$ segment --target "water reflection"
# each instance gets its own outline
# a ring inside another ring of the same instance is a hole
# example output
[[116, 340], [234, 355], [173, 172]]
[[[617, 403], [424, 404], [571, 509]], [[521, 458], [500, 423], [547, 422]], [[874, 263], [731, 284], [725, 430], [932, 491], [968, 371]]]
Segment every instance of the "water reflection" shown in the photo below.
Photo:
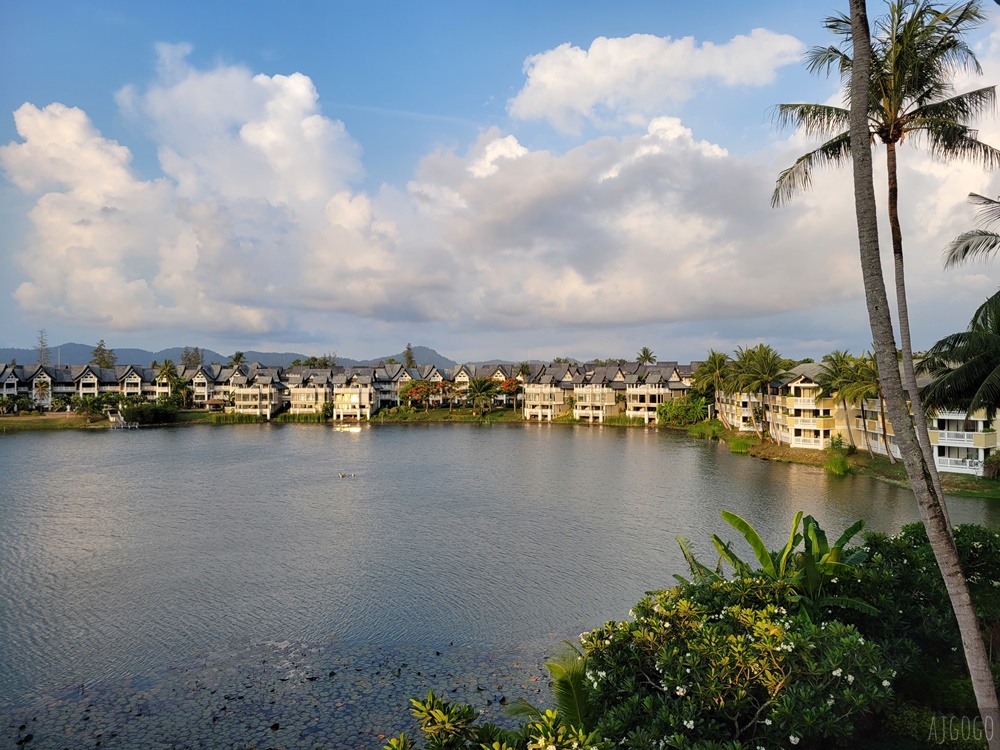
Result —
[[[343, 431], [320, 425], [240, 425], [211, 428], [17, 435], [0, 440], [0, 703], [33, 688], [43, 689], [161, 668], [190, 654], [245, 640], [319, 640], [331, 636], [348, 643], [401, 644], [466, 643], [484, 645], [530, 642], [549, 632], [570, 634], [623, 614], [648, 589], [669, 584], [685, 567], [674, 537], [684, 533], [704, 556], [711, 556], [710, 535], [727, 529], [718, 514], [727, 508], [749, 519], [779, 546], [795, 511], [804, 510], [835, 531], [864, 516], [869, 528], [890, 531], [918, 517], [911, 493], [862, 477], [833, 478], [818, 469], [732, 456], [725, 446], [653, 431], [550, 425], [371, 425]], [[952, 519], [1000, 526], [1000, 509], [985, 501], [957, 499], [951, 503]]]

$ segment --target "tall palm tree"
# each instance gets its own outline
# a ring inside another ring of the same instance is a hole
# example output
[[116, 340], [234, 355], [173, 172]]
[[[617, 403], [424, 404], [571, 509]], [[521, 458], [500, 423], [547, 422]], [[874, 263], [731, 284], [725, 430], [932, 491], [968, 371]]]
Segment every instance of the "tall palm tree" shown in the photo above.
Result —
[[[695, 388], [712, 400], [712, 403], [717, 403], [715, 393], [728, 393], [730, 361], [727, 355], [711, 348], [706, 358], [695, 371], [694, 378]], [[727, 429], [731, 428], [722, 410], [716, 409], [717, 414]]]
[[966, 331], [949, 335], [934, 344], [918, 367], [918, 371], [932, 375], [935, 379], [920, 392], [929, 408], [952, 408], [964, 410], [968, 416], [979, 409], [985, 409], [988, 420], [992, 420], [994, 414], [1000, 407], [1000, 291], [985, 301], [975, 313]]
[[818, 377], [820, 385], [819, 398], [838, 397], [841, 401], [846, 417], [849, 445], [855, 445], [850, 422], [850, 414], [848, 408], [848, 403], [842, 391], [843, 386], [848, 383], [854, 363], [854, 359], [847, 350], [835, 350], [822, 358], [821, 371]]
[[[888, 184], [888, 213], [892, 239], [896, 292], [905, 385], [910, 397], [920, 445], [939, 496], [941, 490], [915, 376], [906, 297], [902, 235], [898, 209], [897, 146], [907, 140], [924, 143], [933, 155], [945, 158], [964, 158], [990, 169], [1000, 165], [1000, 151], [978, 140], [978, 131], [969, 124], [981, 115], [994, 111], [995, 87], [987, 87], [955, 95], [952, 81], [956, 73], [969, 71], [981, 74], [981, 67], [963, 35], [987, 21], [978, 0], [943, 7], [928, 0], [896, 0], [889, 4], [889, 14], [874, 23], [874, 37], [869, 37], [870, 63], [865, 111], [869, 143], [880, 142], [885, 146]], [[813, 167], [842, 164], [852, 156], [848, 109], [816, 104], [781, 104], [773, 110], [777, 126], [793, 125], [807, 134], [829, 137], [821, 146], [803, 156], [778, 176], [771, 205], [783, 204], [797, 191], [810, 187]], [[814, 47], [806, 55], [809, 72], [828, 74], [837, 68], [849, 97], [855, 56], [858, 49], [851, 38], [851, 19], [841, 14], [825, 19], [824, 26], [844, 40], [844, 46]]]
[[245, 357], [244, 353], [240, 351], [236, 351], [230, 359], [227, 366], [232, 367], [237, 367], [245, 362]]
[[[773, 438], [777, 433], [780, 444], [780, 433], [772, 429], [776, 420], [770, 391], [774, 382], [787, 375], [792, 363], [781, 357], [771, 346], [761, 344], [750, 349], [738, 348], [733, 366], [734, 383], [739, 391], [761, 396], [761, 403], [764, 408], [763, 417], [768, 437]], [[758, 427], [753, 407], [751, 413], [755, 429], [759, 437], [763, 438], [762, 430]]]
[[845, 379], [840, 390], [842, 398], [848, 403], [860, 403], [862, 410], [862, 420], [866, 427], [865, 431], [867, 436], [867, 416], [865, 406], [865, 402], [869, 400], [877, 400], [879, 408], [882, 442], [890, 463], [894, 464], [896, 460], [889, 445], [884, 397], [878, 365], [875, 357], [865, 351], [844, 374]]
[[637, 356], [636, 361], [641, 364], [656, 364], [657, 358], [653, 352], [647, 347], [642, 347]]
[[[878, 365], [884, 375], [883, 388], [898, 444], [931, 545], [954, 610], [977, 703], [984, 725], [996, 726], [1000, 717], [995, 686], [976, 613], [972, 605], [967, 582], [962, 570], [942, 495], [931, 478], [928, 462], [910, 417], [897, 364], [895, 343], [881, 266], [870, 142], [871, 62], [872, 52], [865, 0], [850, 0], [852, 45], [855, 51], [850, 80], [850, 147], [855, 155], [853, 167], [854, 191], [863, 281]], [[988, 739], [989, 750], [1000, 750], [1000, 733], [994, 731]]]

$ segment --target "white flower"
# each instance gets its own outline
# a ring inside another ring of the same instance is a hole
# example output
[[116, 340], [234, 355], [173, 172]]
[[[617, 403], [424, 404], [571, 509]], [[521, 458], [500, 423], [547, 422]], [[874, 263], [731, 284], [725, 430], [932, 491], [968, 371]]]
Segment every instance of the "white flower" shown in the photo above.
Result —
[[836, 677], [840, 677], [842, 674], [842, 669], [840, 668], [836, 668], [838, 669], [833, 670], [832, 674]]
[[885, 687], [889, 687], [890, 685], [891, 684], [889, 680], [886, 679], [882, 681], [882, 686]]
[[854, 676], [850, 674], [847, 675], [847, 680], [849, 684], [853, 684], [854, 678]]
[[838, 578], [835, 577], [831, 579], [831, 583], [835, 584], [838, 583]]
[[770, 726], [772, 723], [773, 722], [769, 719], [765, 719], [764, 722], [765, 725]]
[[679, 696], [684, 696], [686, 693], [686, 688], [682, 686], [677, 686], [675, 690], [675, 693]]
[[683, 722], [685, 727], [689, 729], [693, 729], [694, 727], [694, 721], [692, 720], [686, 720]]
[[789, 740], [792, 745], [796, 745], [800, 742], [800, 738], [794, 735], [790, 735]]

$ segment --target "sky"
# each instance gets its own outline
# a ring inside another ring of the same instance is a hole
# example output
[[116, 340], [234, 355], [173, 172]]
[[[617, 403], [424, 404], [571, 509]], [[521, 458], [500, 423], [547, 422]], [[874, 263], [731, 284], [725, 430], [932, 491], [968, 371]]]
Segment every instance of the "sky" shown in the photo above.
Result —
[[[776, 210], [769, 205], [776, 175], [819, 142], [773, 126], [771, 106], [787, 102], [842, 103], [840, 80], [810, 75], [801, 61], [809, 47], [837, 42], [822, 26], [823, 17], [847, 10], [847, 4], [774, 0], [758, 3], [451, 2], [37, 2], [0, 4], [0, 346], [32, 347], [41, 328], [52, 345], [71, 341], [156, 350], [170, 346], [338, 354], [357, 359], [397, 353], [408, 343], [429, 346], [454, 360], [634, 357], [645, 346], [662, 359], [688, 361], [762, 342], [795, 359], [870, 349], [849, 168], [817, 171], [812, 188]], [[941, 251], [950, 239], [977, 224], [967, 193], [1000, 196], [1000, 176], [964, 162], [939, 162], [909, 140], [899, 149], [900, 201], [914, 349], [965, 328], [977, 306], [997, 289], [997, 269], [987, 261], [944, 272]], [[955, 81], [960, 92], [1000, 81], [1000, 7], [988, 4], [989, 22], [968, 38], [984, 71]], [[993, 116], [978, 124], [981, 140], [1000, 146], [1000, 126]], [[876, 189], [881, 210], [885, 205], [884, 150], [876, 149]], [[869, 1], [869, 15], [882, 15], [884, 4]], [[883, 258], [890, 242], [883, 217]]]

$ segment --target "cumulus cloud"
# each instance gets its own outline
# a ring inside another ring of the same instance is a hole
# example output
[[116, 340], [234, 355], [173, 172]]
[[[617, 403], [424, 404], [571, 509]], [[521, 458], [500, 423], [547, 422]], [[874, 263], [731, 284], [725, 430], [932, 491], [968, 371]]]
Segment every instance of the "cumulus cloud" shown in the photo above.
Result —
[[[606, 112], [647, 113], [641, 130], [574, 141], [563, 151], [536, 149], [497, 126], [484, 129], [474, 143], [427, 153], [408, 184], [366, 193], [353, 188], [362, 172], [361, 150], [343, 123], [324, 117], [313, 81], [303, 74], [266, 76], [236, 65], [200, 70], [188, 65], [186, 45], [161, 45], [158, 79], [147, 88], [122, 88], [118, 103], [158, 144], [162, 177], [144, 180], [132, 170], [130, 149], [103, 136], [83, 111], [58, 104], [22, 106], [14, 116], [21, 140], [0, 148], [0, 165], [15, 186], [38, 197], [30, 217], [34, 230], [18, 260], [24, 278], [15, 295], [24, 310], [112, 330], [181, 329], [278, 337], [325, 319], [362, 320], [359, 329], [402, 321], [447, 330], [536, 331], [585, 330], [581, 340], [614, 341], [626, 326], [734, 319], [765, 336], [771, 325], [786, 333], [808, 310], [829, 309], [833, 330], [849, 305], [863, 310], [849, 173], [833, 171], [817, 174], [813, 189], [778, 211], [768, 207], [774, 176], [810, 146], [796, 135], [757, 155], [739, 155], [694, 133], [682, 120], [657, 111], [664, 100], [647, 79], [662, 74], [663, 58], [687, 48], [720, 83], [762, 83], [795, 47], [794, 40], [757, 32], [721, 46], [642, 38], [663, 54], [618, 65], [622, 94], [613, 102], [594, 84], [570, 106], [553, 91], [547, 117], [590, 118]], [[986, 296], [981, 268], [950, 278], [940, 272], [940, 247], [971, 220], [961, 200], [969, 190], [997, 195], [1000, 184], [969, 165], [941, 164], [907, 145], [899, 153], [912, 304]], [[547, 53], [536, 58], [522, 94], [539, 90]], [[770, 57], [751, 65], [740, 57], [768, 42]], [[680, 98], [695, 81], [681, 76], [667, 95]], [[593, 65], [597, 41], [579, 65]], [[632, 79], [621, 79], [623, 66], [633, 65]], [[992, 124], [983, 137], [998, 143]]]
[[602, 126], [624, 122], [643, 123], [653, 114], [662, 114], [666, 107], [691, 98], [700, 87], [714, 83], [730, 86], [760, 86], [773, 82], [778, 67], [799, 61], [804, 46], [792, 36], [755, 28], [749, 35], [738, 35], [725, 44], [699, 43], [690, 37], [676, 39], [637, 33], [626, 38], [596, 38], [586, 50], [568, 43], [528, 58], [525, 64], [526, 83], [521, 90], [509, 103], [509, 111], [517, 119], [545, 119], [562, 132], [578, 133], [584, 123]]

